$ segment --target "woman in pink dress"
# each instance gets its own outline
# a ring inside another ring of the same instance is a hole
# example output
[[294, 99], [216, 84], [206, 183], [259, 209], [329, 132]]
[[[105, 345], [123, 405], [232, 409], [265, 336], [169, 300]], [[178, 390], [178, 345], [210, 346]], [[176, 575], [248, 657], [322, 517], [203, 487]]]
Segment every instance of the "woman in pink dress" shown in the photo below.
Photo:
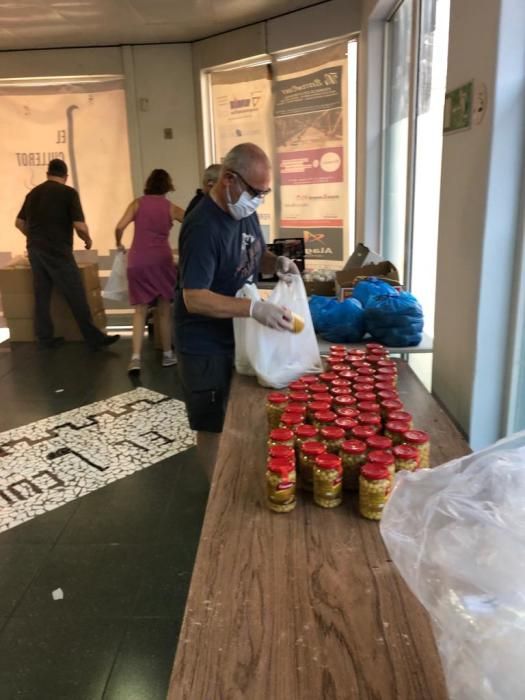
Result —
[[125, 228], [134, 220], [135, 226], [134, 237], [127, 256], [127, 270], [130, 302], [135, 308], [133, 323], [132, 354], [128, 369], [129, 373], [139, 373], [141, 366], [141, 351], [148, 305], [156, 301], [158, 307], [161, 339], [163, 351], [162, 366], [167, 367], [176, 364], [176, 358], [172, 350], [171, 319], [171, 307], [177, 274], [169, 241], [169, 233], [174, 220], [181, 222], [185, 211], [165, 198], [168, 192], [175, 191], [170, 175], [164, 170], [155, 168], [149, 176], [145, 184], [144, 195], [131, 203], [118, 223], [115, 231], [117, 248], [125, 250], [121, 242]]

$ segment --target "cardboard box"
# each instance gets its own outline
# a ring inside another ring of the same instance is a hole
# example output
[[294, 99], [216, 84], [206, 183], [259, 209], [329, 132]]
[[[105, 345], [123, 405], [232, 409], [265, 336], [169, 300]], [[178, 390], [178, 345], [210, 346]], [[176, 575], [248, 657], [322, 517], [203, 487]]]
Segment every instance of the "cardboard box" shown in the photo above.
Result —
[[[19, 256], [2, 268], [0, 268], [0, 292], [2, 295], [7, 294], [33, 294], [33, 287], [32, 274], [29, 262], [27, 258]], [[85, 290], [100, 289], [100, 282], [98, 272], [98, 265], [94, 263], [78, 263]]]
[[360, 267], [350, 267], [336, 273], [336, 296], [341, 300], [350, 295], [352, 288], [360, 279], [368, 277], [376, 277], [396, 286], [400, 286], [399, 274], [397, 269], [390, 261], [381, 261], [383, 262], [367, 264]]
[[304, 284], [307, 296], [317, 295], [322, 296], [327, 296], [332, 297], [335, 293], [335, 280], [325, 281], [313, 281], [305, 281]]
[[[19, 294], [10, 293], [2, 294], [1, 300], [4, 316], [10, 319], [28, 319], [34, 317], [34, 297], [33, 292], [29, 293]], [[72, 319], [72, 315], [66, 300], [58, 293], [54, 289], [51, 300], [51, 314], [54, 319], [63, 316]], [[92, 313], [94, 314], [104, 309], [103, 301], [101, 294], [100, 289], [93, 289], [86, 292], [87, 300]]]
[[[8, 317], [7, 322], [10, 332], [10, 338], [11, 342], [32, 342], [36, 341], [33, 318], [21, 318], [9, 319]], [[74, 320], [59, 319], [55, 324], [55, 335], [64, 337], [66, 341], [81, 341], [83, 338]], [[104, 311], [100, 311], [92, 317], [95, 324], [100, 330], [105, 330], [106, 324], [106, 317]]]

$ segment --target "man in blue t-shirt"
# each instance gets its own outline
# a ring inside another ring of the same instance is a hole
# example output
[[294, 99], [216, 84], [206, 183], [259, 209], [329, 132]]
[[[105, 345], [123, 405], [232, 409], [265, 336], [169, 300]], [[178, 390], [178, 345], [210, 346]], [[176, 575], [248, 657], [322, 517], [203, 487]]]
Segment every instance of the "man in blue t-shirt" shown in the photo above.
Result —
[[225, 157], [217, 183], [184, 219], [179, 238], [179, 283], [175, 298], [175, 332], [181, 382], [191, 428], [197, 431], [197, 444], [201, 458], [210, 476], [214, 466], [219, 436], [222, 430], [233, 369], [234, 348], [233, 317], [251, 317], [264, 325], [279, 331], [292, 331], [292, 316], [288, 309], [266, 302], [255, 302], [234, 297], [245, 282], [256, 281], [260, 269], [265, 273], [276, 271], [281, 278], [300, 273], [294, 263], [286, 257], [277, 258], [266, 249], [256, 210], [269, 191], [271, 165], [264, 151], [254, 144], [246, 143], [234, 147]]

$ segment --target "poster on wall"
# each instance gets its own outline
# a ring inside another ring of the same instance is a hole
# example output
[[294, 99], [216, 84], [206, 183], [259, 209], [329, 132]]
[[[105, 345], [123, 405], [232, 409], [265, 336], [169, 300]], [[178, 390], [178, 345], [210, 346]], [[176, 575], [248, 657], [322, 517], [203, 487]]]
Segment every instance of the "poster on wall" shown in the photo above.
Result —
[[[230, 149], [243, 142], [252, 142], [258, 145], [271, 157], [273, 148], [271, 128], [272, 118], [272, 109], [271, 82], [267, 66], [251, 68], [244, 68], [236, 70], [212, 73], [212, 102], [214, 135], [214, 150], [216, 162], [221, 162]], [[274, 206], [273, 195], [269, 195], [258, 209], [258, 214], [265, 239], [270, 242], [274, 237]]]
[[304, 236], [308, 267], [327, 265], [337, 267], [348, 255], [345, 231], [347, 226], [346, 137], [346, 42], [285, 62], [275, 64], [274, 107], [274, 125], [280, 184], [280, 237]]
[[[52, 158], [61, 158], [67, 163], [69, 171], [68, 184], [79, 191], [84, 212], [93, 240], [93, 250], [105, 257], [114, 246], [114, 226], [133, 197], [131, 179], [125, 99], [123, 82], [117, 75], [116, 79], [66, 85], [48, 84], [33, 85], [28, 81], [4, 84], [0, 80], [0, 120], [4, 136], [0, 148], [0, 188], [3, 194], [3, 205], [0, 211], [1, 238], [0, 243], [0, 262], [25, 252], [25, 238], [14, 228], [14, 221], [26, 195], [31, 189], [45, 180], [48, 163]], [[83, 249], [83, 243], [75, 236], [75, 249]]]

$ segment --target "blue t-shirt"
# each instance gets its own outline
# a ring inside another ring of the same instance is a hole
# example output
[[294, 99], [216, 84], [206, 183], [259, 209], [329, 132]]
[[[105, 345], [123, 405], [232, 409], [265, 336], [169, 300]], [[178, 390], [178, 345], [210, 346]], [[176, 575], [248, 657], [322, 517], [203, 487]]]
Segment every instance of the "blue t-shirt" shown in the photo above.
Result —
[[185, 307], [182, 289], [206, 289], [219, 294], [234, 297], [239, 289], [247, 282], [256, 280], [265, 246], [257, 214], [238, 221], [234, 219], [217, 205], [211, 197], [203, 197], [194, 209], [184, 218], [179, 237], [179, 280], [175, 298], [175, 333], [178, 352], [194, 354], [231, 354], [235, 350], [232, 319], [220, 319], [189, 313]]

